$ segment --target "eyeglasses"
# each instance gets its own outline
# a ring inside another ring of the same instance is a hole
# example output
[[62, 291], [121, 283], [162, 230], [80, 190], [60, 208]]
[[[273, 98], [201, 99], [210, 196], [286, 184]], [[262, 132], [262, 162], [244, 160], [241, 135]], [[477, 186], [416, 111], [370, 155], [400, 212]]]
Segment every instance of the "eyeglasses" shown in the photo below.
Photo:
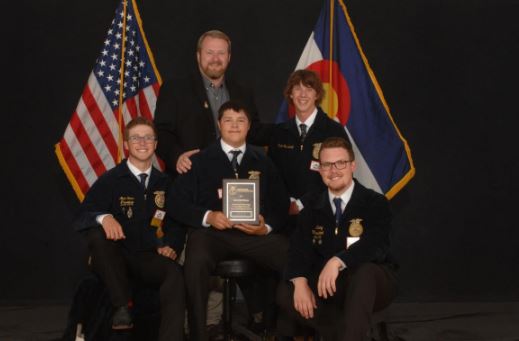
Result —
[[351, 160], [337, 160], [339, 161], [331, 162], [321, 162], [319, 168], [322, 170], [329, 170], [333, 167], [331, 166], [335, 166], [335, 168], [339, 170], [344, 169], [347, 165], [349, 163], [353, 161]]
[[128, 141], [129, 139], [129, 142], [136, 144], [141, 142], [150, 143], [154, 142], [156, 139], [156, 137], [152, 135], [139, 136], [133, 135], [134, 136], [129, 136]]

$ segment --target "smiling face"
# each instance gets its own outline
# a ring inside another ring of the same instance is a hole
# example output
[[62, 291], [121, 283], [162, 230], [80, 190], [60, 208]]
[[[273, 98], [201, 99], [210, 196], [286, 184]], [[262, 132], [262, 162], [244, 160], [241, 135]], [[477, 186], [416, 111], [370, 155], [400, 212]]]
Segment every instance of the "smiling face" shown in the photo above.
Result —
[[293, 71], [288, 80], [284, 92], [285, 97], [290, 104], [294, 106], [296, 114], [300, 120], [304, 122], [312, 113], [321, 102], [325, 93], [322, 83], [318, 75], [314, 71], [303, 69]]
[[[325, 148], [320, 151], [320, 164], [333, 164], [328, 169], [320, 169], [319, 171], [323, 181], [325, 184], [333, 194], [339, 196], [351, 186], [353, 179], [353, 173], [356, 167], [355, 161], [351, 159], [347, 150], [339, 147], [335, 147], [331, 148]], [[344, 169], [337, 169], [334, 163], [338, 161], [348, 161]]]
[[129, 159], [131, 163], [137, 166], [144, 164], [151, 164], [153, 156], [157, 146], [156, 137], [153, 130], [149, 125], [139, 124], [128, 130], [128, 137], [124, 144], [125, 148], [129, 150]]
[[293, 86], [290, 96], [295, 108], [296, 114], [305, 118], [309, 115], [315, 110], [317, 101], [317, 91], [310, 86], [306, 86], [301, 82]]
[[208, 78], [212, 80], [220, 80], [224, 75], [230, 61], [229, 43], [224, 39], [208, 36], [203, 39], [197, 52], [198, 64], [201, 72]]
[[237, 111], [232, 109], [228, 109], [222, 112], [221, 117], [218, 122], [221, 137], [223, 141], [233, 147], [237, 148], [241, 146], [245, 143], [248, 131], [250, 127], [250, 123], [247, 116], [243, 110]]

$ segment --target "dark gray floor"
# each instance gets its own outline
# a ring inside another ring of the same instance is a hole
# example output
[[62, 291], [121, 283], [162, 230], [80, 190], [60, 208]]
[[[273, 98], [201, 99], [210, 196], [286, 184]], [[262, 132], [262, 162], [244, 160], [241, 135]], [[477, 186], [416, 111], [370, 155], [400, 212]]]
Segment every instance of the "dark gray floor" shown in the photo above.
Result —
[[[510, 303], [394, 303], [385, 313], [385, 318], [388, 324], [390, 340], [401, 341], [476, 341], [519, 341], [519, 301]], [[62, 304], [40, 304], [8, 306], [0, 306], [0, 341], [33, 341], [56, 340], [61, 336], [65, 326], [69, 306]], [[237, 315], [236, 321], [239, 325], [241, 320]], [[250, 335], [251, 340], [257, 339]], [[238, 330], [244, 330], [238, 325]]]

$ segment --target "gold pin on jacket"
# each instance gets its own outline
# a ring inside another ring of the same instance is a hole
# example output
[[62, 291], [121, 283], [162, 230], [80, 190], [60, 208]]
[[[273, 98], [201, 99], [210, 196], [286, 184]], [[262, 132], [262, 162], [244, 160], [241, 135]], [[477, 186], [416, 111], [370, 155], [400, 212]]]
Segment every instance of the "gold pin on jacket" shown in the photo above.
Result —
[[362, 224], [360, 223], [364, 220], [360, 218], [356, 218], [351, 220], [350, 219], [350, 224], [348, 230], [350, 236], [355, 237], [360, 237], [362, 234], [364, 229]]

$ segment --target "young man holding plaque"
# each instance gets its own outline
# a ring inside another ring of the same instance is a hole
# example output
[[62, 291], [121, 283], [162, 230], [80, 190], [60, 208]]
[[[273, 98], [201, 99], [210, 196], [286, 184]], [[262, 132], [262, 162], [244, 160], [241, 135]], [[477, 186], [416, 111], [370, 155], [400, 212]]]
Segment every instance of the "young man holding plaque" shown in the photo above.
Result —
[[[350, 143], [340, 138], [330, 138], [323, 141], [319, 154], [320, 163], [319, 172], [327, 189], [319, 193], [313, 203], [305, 207], [299, 215], [296, 230], [292, 236], [285, 282], [281, 283], [278, 293], [278, 302], [286, 314], [301, 323], [317, 329], [324, 340], [358, 341], [366, 340], [372, 313], [388, 306], [396, 294], [395, 265], [389, 252], [391, 221], [391, 215], [387, 199], [382, 195], [366, 188], [353, 178], [355, 167], [354, 154]], [[293, 335], [293, 331], [284, 330], [283, 335]]]
[[296, 115], [287, 121], [276, 125], [271, 138], [268, 154], [278, 168], [285, 183], [291, 200], [290, 211], [290, 219], [287, 228], [287, 234], [295, 228], [296, 215], [309, 203], [310, 198], [306, 193], [326, 189], [319, 174], [318, 154], [321, 143], [328, 137], [341, 137], [348, 140], [346, 132], [343, 126], [330, 118], [319, 106], [324, 97], [325, 93], [321, 80], [315, 72], [308, 70], [297, 70], [291, 74], [287, 82], [284, 92], [285, 97], [289, 104], [293, 106]]
[[[208, 281], [218, 262], [231, 257], [242, 257], [252, 260], [266, 269], [281, 273], [285, 266], [288, 249], [288, 240], [276, 232], [285, 223], [289, 202], [283, 183], [274, 166], [261, 149], [246, 143], [247, 133], [250, 127], [250, 118], [246, 108], [238, 102], [230, 101], [223, 104], [219, 110], [218, 123], [221, 139], [207, 148], [192, 156], [192, 166], [190, 171], [181, 175], [175, 180], [171, 195], [168, 199], [172, 209], [172, 216], [181, 223], [191, 227], [186, 248], [184, 271], [186, 286], [190, 336], [193, 340], [204, 341], [208, 339], [206, 328], [206, 311], [208, 295]], [[242, 179], [259, 180], [259, 205], [257, 214], [258, 224], [234, 221], [223, 212], [223, 179]]]
[[114, 309], [112, 329], [130, 329], [133, 325], [129, 302], [131, 298], [129, 278], [160, 287], [161, 323], [158, 340], [183, 340], [185, 301], [184, 283], [181, 268], [175, 261], [183, 246], [184, 241], [181, 234], [174, 238], [171, 233], [171, 221], [166, 215], [165, 201], [171, 184], [169, 177], [152, 167], [152, 160], [157, 144], [155, 127], [151, 121], [142, 117], [137, 117], [127, 124], [124, 134], [124, 145], [129, 153], [128, 159], [106, 172], [93, 184], [81, 206], [76, 228], [86, 237], [91, 258], [92, 269], [101, 279], [106, 286]]

